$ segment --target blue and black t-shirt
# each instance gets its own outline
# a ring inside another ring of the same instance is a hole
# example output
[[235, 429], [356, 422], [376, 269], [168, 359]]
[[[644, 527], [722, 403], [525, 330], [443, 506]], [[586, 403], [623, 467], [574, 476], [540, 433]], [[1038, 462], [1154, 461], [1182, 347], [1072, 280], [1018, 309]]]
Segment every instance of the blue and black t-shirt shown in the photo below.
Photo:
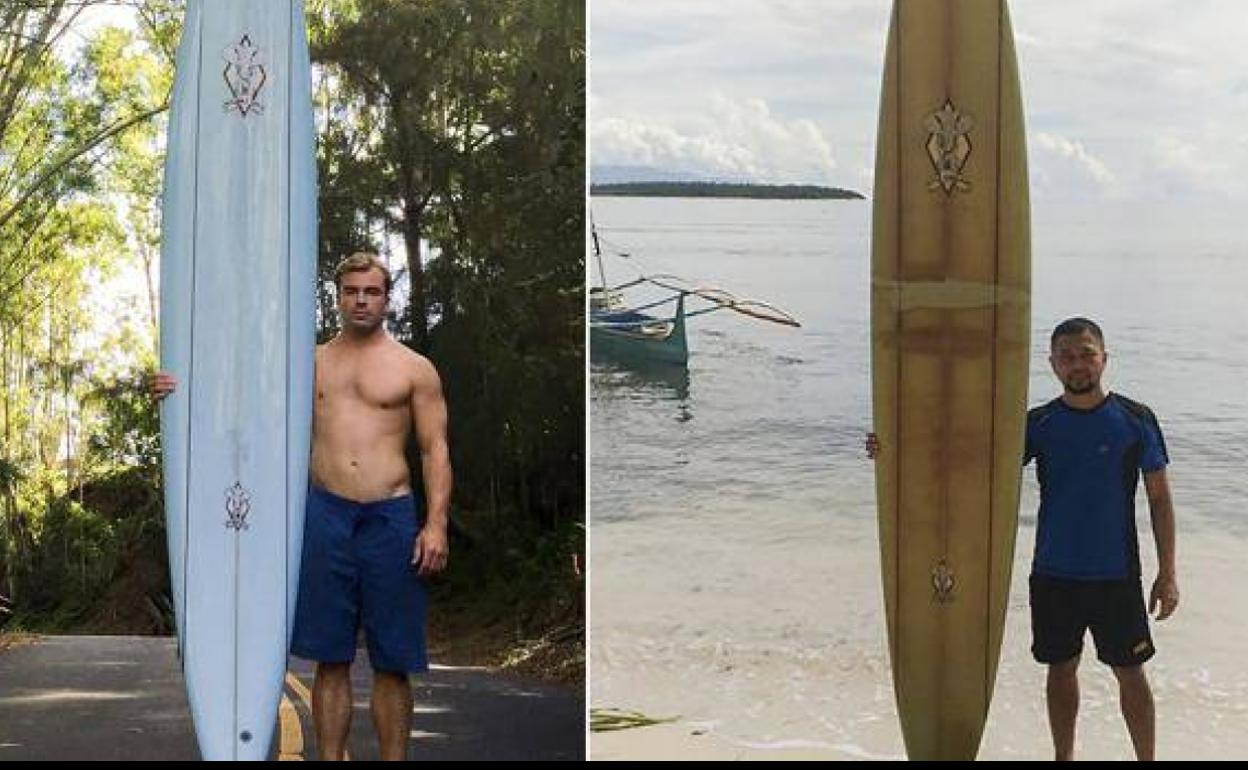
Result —
[[1163, 469], [1169, 461], [1159, 423], [1148, 407], [1111, 392], [1097, 407], [1085, 411], [1068, 406], [1059, 398], [1028, 412], [1024, 464], [1035, 458], [1041, 495], [1033, 573], [1051, 577], [1088, 580], [1109, 580], [1140, 576], [1140, 568], [1134, 502], [1140, 474]]

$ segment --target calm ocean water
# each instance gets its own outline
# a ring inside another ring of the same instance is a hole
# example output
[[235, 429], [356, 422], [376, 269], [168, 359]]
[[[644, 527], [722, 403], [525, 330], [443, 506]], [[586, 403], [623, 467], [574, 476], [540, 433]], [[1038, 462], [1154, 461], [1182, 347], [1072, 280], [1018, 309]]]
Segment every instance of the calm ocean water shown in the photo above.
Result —
[[[632, 371], [596, 362], [591, 366], [591, 698], [599, 706], [643, 706], [706, 721], [707, 728], [751, 745], [826, 744], [860, 756], [897, 754], [878, 588], [873, 475], [860, 446], [870, 423], [868, 304], [870, 202], [596, 198], [592, 210], [606, 249], [632, 255], [605, 258], [609, 279], [618, 283], [638, 273], [666, 272], [773, 303], [800, 318], [803, 328], [789, 329], [722, 312], [691, 320], [688, 377]], [[1248, 226], [1236, 211], [1036, 201], [1033, 206], [1033, 344], [1030, 404], [1042, 403], [1060, 392], [1044, 358], [1052, 325], [1070, 315], [1088, 315], [1103, 325], [1110, 354], [1107, 385], [1153, 407], [1165, 433], [1172, 460], [1170, 474], [1180, 526], [1180, 578], [1189, 592], [1187, 627], [1173, 620], [1181, 644], [1217, 611], [1194, 596], [1204, 585], [1246, 576], [1235, 555], [1248, 553], [1248, 519], [1241, 511], [1248, 451]], [[1026, 599], [1015, 596], [994, 712], [1025, 714], [1025, 728], [1046, 740], [1036, 668], [1026, 654]], [[1222, 678], [1231, 699], [1248, 700], [1248, 684], [1229, 648], [1207, 654], [1226, 664], [1166, 668], [1165, 638], [1160, 638], [1159, 693], [1186, 693], [1190, 713], [1223, 713], [1199, 685], [1202, 677]], [[1030, 467], [1024, 476], [1017, 572], [1025, 570], [1034, 540], [1035, 480]], [[1102, 682], [1106, 725], [1116, 724], [1111, 682]], [[1009, 738], [985, 743], [1001, 757], [1013, 755]], [[1151, 534], [1141, 490], [1139, 528]], [[1152, 536], [1143, 536], [1144, 560], [1151, 560]], [[836, 702], [836, 690], [854, 693], [852, 701]], [[1094, 712], [1098, 685], [1088, 686]]]
[[[665, 377], [595, 364], [591, 368], [593, 511], [596, 524], [703, 508], [702, 503], [731, 496], [768, 501], [791, 515], [829, 513], [818, 501], [837, 488], [870, 486], [870, 467], [861, 461], [861, 439], [870, 422], [868, 311], [870, 202], [598, 198], [593, 207], [605, 244], [630, 253], [630, 259], [606, 258], [609, 280], [620, 281], [639, 272], [667, 272], [773, 303], [797, 315], [804, 327], [794, 330], [722, 312], [691, 320], [689, 377]], [[1172, 456], [1177, 501], [1186, 524], [1234, 529], [1248, 536], [1248, 519], [1239, 510], [1244, 469], [1248, 468], [1248, 225], [1234, 212], [1179, 212], [1121, 206], [1046, 208], [1041, 201], [1033, 216], [1033, 351], [1029, 402], [1039, 404], [1060, 392], [1044, 358], [1049, 332], [1061, 318], [1084, 314], [1102, 323], [1110, 352], [1109, 387], [1151, 405], [1162, 423]], [[872, 517], [868, 509], [844, 515]]]

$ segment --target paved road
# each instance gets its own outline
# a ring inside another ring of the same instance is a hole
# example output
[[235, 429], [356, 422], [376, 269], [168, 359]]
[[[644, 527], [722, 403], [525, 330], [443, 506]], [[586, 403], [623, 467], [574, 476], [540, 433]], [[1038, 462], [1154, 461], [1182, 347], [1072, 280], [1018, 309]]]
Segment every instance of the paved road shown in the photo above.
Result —
[[[198, 760], [199, 756], [172, 638], [141, 637], [43, 637], [35, 643], [0, 653], [0, 762], [22, 760]], [[413, 678], [415, 705], [410, 760], [576, 760], [584, 758], [584, 701], [579, 691], [533, 683], [485, 670], [434, 666], [433, 672]], [[312, 665], [295, 660], [287, 684], [283, 709], [275, 735], [272, 757], [285, 750], [284, 760], [316, 757], [309, 710]], [[356, 706], [350, 750], [354, 759], [375, 759], [379, 755], [367, 707], [371, 674], [362, 650], [353, 671]]]

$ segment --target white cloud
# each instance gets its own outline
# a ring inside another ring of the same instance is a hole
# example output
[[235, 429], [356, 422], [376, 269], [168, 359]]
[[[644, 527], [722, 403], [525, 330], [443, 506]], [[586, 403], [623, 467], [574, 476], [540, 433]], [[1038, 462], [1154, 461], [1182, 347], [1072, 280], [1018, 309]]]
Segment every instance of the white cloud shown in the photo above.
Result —
[[[882, 61], [891, 0], [594, 0], [591, 6], [592, 161], [630, 145], [638, 156], [646, 146], [658, 157], [701, 158], [721, 174], [752, 170], [868, 187], [858, 170], [872, 165]], [[1018, 50], [1035, 193], [1089, 198], [1248, 198], [1248, 145], [1241, 127], [1248, 124], [1248, 27], [1241, 0], [1011, 0], [1010, 7]], [[717, 106], [708, 93], [723, 93], [733, 107]], [[750, 111], [753, 101], [765, 106], [766, 122]], [[769, 135], [761, 130], [767, 121], [785, 129]]]
[[666, 170], [693, 172], [716, 177], [776, 182], [831, 183], [837, 166], [832, 147], [815, 124], [807, 119], [783, 120], [774, 115], [764, 100], [756, 98], [739, 99], [713, 92], [697, 116], [685, 121], [689, 127], [677, 128], [662, 122], [626, 117], [595, 117], [591, 131], [591, 154], [595, 165], [652, 166]]
[[1205, 134], [1188, 137], [1165, 134], [1153, 138], [1149, 156], [1154, 178], [1167, 192], [1183, 194], [1208, 193], [1234, 195], [1243, 182], [1234, 172], [1235, 163], [1242, 167], [1248, 160], [1242, 142], [1229, 137], [1223, 142], [1223, 137]]
[[609, 118], [597, 122], [591, 139], [594, 164], [647, 166], [676, 171], [695, 171], [733, 176], [747, 175], [754, 172], [756, 165], [750, 153], [741, 147], [731, 145], [715, 137], [692, 137], [683, 135], [668, 126], [646, 124], [622, 118]]
[[1072, 190], [1088, 190], [1088, 181], [1093, 183], [1092, 192], [1108, 195], [1115, 193], [1118, 181], [1114, 173], [1102, 159], [1089, 152], [1082, 142], [1046, 132], [1035, 132], [1032, 143], [1032, 177], [1038, 193], [1060, 192], [1067, 194]]
[[1218, 167], [1204, 159], [1200, 147], [1195, 144], [1174, 136], [1161, 136], [1154, 139], [1153, 146], [1154, 152], [1153, 157], [1161, 168], [1200, 175], [1205, 174], [1216, 173]]

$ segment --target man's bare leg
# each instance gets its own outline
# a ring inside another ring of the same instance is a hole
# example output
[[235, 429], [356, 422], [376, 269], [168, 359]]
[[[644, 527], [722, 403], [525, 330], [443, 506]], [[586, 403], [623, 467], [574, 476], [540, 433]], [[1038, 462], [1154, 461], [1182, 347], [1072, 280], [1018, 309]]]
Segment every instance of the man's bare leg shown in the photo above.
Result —
[[1112, 667], [1119, 684], [1121, 711], [1126, 722], [1138, 760], [1151, 762], [1154, 758], [1155, 742], [1155, 716], [1154, 703], [1149, 685], [1142, 666]]
[[350, 677], [350, 663], [318, 663], [313, 689], [312, 706], [319, 756], [322, 761], [343, 761], [347, 743], [353, 708]]
[[1048, 714], [1055, 752], [1055, 761], [1073, 761], [1075, 728], [1079, 704], [1079, 690], [1077, 673], [1080, 657], [1076, 656], [1070, 660], [1049, 665], [1046, 689]]
[[382, 761], [402, 761], [406, 760], [407, 746], [411, 728], [413, 701], [410, 684], [406, 672], [394, 673], [375, 671], [371, 708], [374, 723], [377, 733]]

